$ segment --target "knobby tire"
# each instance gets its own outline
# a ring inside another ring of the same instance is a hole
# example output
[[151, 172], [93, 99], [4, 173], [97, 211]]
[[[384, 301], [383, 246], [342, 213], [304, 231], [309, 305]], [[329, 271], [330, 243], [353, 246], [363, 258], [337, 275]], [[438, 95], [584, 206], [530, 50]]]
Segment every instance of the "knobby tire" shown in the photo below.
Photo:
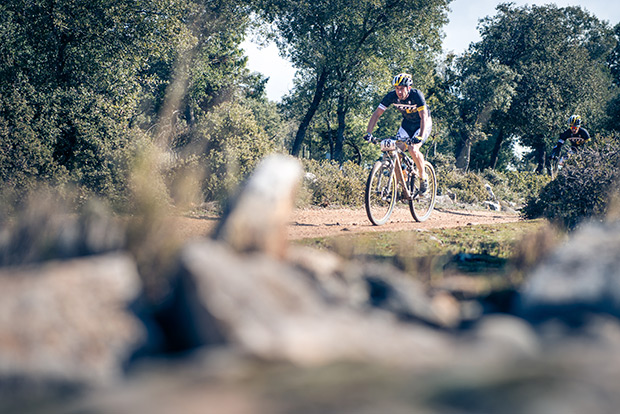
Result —
[[386, 223], [391, 215], [396, 203], [396, 197], [397, 182], [393, 168], [387, 168], [382, 161], [377, 161], [372, 168], [366, 184], [365, 199], [365, 205], [368, 218], [373, 224], [378, 226]]
[[428, 178], [428, 187], [426, 193], [423, 195], [418, 195], [420, 183], [418, 176], [412, 176], [410, 180], [410, 189], [413, 196], [409, 201], [410, 211], [414, 219], [418, 222], [422, 222], [428, 219], [433, 211], [436, 199], [437, 187], [437, 180], [434, 168], [428, 161], [425, 161], [425, 171]]

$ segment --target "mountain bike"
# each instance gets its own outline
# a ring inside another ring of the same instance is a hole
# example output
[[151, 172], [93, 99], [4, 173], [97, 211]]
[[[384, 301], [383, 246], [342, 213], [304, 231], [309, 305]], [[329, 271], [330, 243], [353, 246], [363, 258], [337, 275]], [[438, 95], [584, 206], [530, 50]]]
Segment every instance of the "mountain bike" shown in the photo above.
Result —
[[428, 181], [428, 189], [422, 196], [419, 191], [420, 179], [417, 175], [417, 168], [414, 162], [407, 153], [407, 144], [394, 138], [382, 139], [380, 145], [383, 156], [373, 165], [367, 180], [365, 194], [365, 205], [368, 218], [375, 225], [381, 225], [387, 222], [398, 200], [408, 202], [410, 211], [414, 219], [418, 222], [423, 222], [429, 218], [435, 205], [437, 186], [437, 181], [434, 168], [430, 162], [426, 161], [424, 166]]
[[577, 145], [582, 145], [586, 141], [580, 137], [572, 137], [565, 140], [571, 142], [570, 147], [565, 151], [561, 151], [558, 156], [549, 156], [549, 165], [548, 172], [554, 180], [561, 169], [562, 169], [565, 162], [573, 155], [577, 152], [576, 147], [572, 145], [572, 141]]

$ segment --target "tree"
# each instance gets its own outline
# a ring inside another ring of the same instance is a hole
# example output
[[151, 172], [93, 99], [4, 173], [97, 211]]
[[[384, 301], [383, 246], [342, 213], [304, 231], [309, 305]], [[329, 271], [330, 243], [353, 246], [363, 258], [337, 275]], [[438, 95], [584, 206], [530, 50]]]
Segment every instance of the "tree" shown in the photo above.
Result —
[[614, 28], [614, 32], [616, 41], [616, 45], [609, 57], [608, 60], [609, 67], [612, 75], [614, 86], [614, 97], [608, 104], [607, 112], [609, 117], [607, 127], [610, 130], [618, 131], [620, 123], [620, 24], [617, 24]]
[[181, 24], [180, 16], [172, 0], [145, 2], [98, 0], [86, 2], [71, 0], [8, 0], [0, 5], [0, 96], [3, 105], [0, 114], [0, 140], [4, 149], [0, 162], [0, 171], [4, 183], [10, 187], [26, 188], [39, 179], [52, 179], [59, 183], [71, 181], [95, 193], [111, 193], [123, 185], [129, 141], [135, 136], [128, 123], [137, 110], [143, 87], [139, 73], [155, 57], [165, 53]]
[[483, 40], [472, 45], [468, 52], [480, 68], [490, 64], [503, 66], [519, 75], [514, 90], [514, 96], [504, 116], [496, 123], [496, 127], [519, 136], [521, 143], [534, 149], [538, 160], [538, 169], [542, 171], [548, 149], [556, 139], [570, 114], [579, 113], [591, 125], [597, 127], [603, 124], [605, 106], [600, 103], [609, 101], [611, 84], [607, 62], [608, 57], [616, 43], [613, 33], [606, 22], [602, 22], [579, 7], [558, 8], [554, 5], [516, 7], [512, 4], [502, 4], [497, 7], [497, 15], [483, 19], [478, 26]]
[[130, 166], [137, 141], [153, 137], [167, 148], [189, 129], [198, 124], [199, 118], [223, 101], [243, 96], [246, 90], [258, 99], [264, 91], [264, 79], [248, 73], [246, 59], [239, 47], [249, 20], [247, 4], [238, 0], [95, 0], [86, 2], [75, 0], [8, 0], [0, 5], [0, 177], [5, 187], [28, 188], [40, 180], [50, 180], [55, 184], [73, 183], [85, 191], [107, 196], [127, 190]]
[[274, 35], [282, 52], [304, 76], [304, 85], [313, 89], [291, 149], [292, 155], [298, 155], [309, 126], [324, 99], [334, 99], [337, 124], [333, 158], [341, 159], [346, 124], [346, 117], [358, 92], [373, 90], [368, 74], [383, 72], [382, 80], [387, 78], [386, 72], [400, 71], [416, 67], [416, 59], [425, 60], [429, 53], [440, 49], [440, 28], [446, 21], [448, 0], [430, 0], [423, 3], [413, 0], [379, 0], [370, 2], [361, 0], [346, 1], [340, 0], [301, 2], [294, 0], [256, 0], [258, 14], [274, 28]]
[[[477, 56], [465, 54], [458, 62], [460, 69], [460, 79], [459, 92], [462, 96], [459, 100], [459, 126], [458, 130], [460, 138], [457, 148], [456, 167], [462, 170], [467, 170], [470, 162], [471, 147], [477, 141], [486, 140], [488, 135], [484, 132], [493, 117], [497, 118], [506, 113], [511, 104], [516, 92], [515, 88], [519, 77], [512, 69], [496, 61], [486, 61], [477, 59]], [[503, 130], [501, 130], [498, 138], [492, 161], [495, 164], [503, 136]]]

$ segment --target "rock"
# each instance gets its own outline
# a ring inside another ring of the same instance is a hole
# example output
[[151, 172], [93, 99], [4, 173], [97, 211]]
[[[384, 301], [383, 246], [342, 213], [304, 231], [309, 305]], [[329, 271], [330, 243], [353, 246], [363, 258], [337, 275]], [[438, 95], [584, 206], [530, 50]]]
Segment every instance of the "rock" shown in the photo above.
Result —
[[453, 328], [457, 326], [461, 321], [461, 307], [458, 300], [455, 299], [454, 296], [447, 292], [438, 292], [432, 299], [432, 303], [431, 305], [434, 312], [440, 320], [442, 325], [446, 327]]
[[215, 239], [226, 242], [236, 250], [241, 252], [254, 251], [260, 251], [279, 257], [283, 257], [288, 243], [287, 234], [287, 226], [294, 203], [294, 196], [301, 179], [302, 171], [301, 165], [297, 159], [282, 155], [272, 155], [263, 160], [237, 194], [231, 201], [214, 234]]
[[455, 203], [454, 202], [453, 198], [448, 195], [439, 195], [437, 196], [436, 197], [436, 203], [439, 205], [452, 205]]
[[531, 325], [527, 323], [522, 319], [510, 315], [502, 314], [493, 314], [481, 318], [474, 327], [471, 334], [475, 339], [475, 347], [478, 351], [486, 354], [485, 357], [489, 357], [489, 353], [494, 352], [498, 359], [506, 361], [514, 358], [533, 357], [537, 356], [541, 351], [541, 346], [534, 330]]
[[43, 197], [32, 202], [24, 211], [20, 211], [15, 219], [0, 225], [0, 266], [15, 266], [52, 260], [66, 259], [118, 251], [126, 247], [125, 230], [103, 204], [91, 201], [85, 205], [80, 214], [59, 214], [65, 207], [57, 206], [52, 199]]
[[487, 191], [489, 195], [491, 201], [497, 201], [497, 199], [494, 193], [490, 184], [486, 183], [485, 184], [485, 188]]
[[518, 214], [518, 209], [521, 209], [513, 202], [509, 202], [502, 200], [499, 201], [501, 208], [501, 210], [508, 213], [513, 214]]
[[[368, 305], [364, 311], [341, 305], [328, 303], [310, 279], [300, 269], [262, 254], [254, 253], [241, 256], [225, 245], [211, 241], [205, 241], [187, 246], [182, 252], [183, 280], [183, 301], [177, 302], [186, 309], [176, 313], [187, 316], [182, 322], [191, 332], [186, 337], [196, 339], [195, 345], [214, 345], [224, 343], [244, 350], [250, 354], [269, 360], [282, 360], [305, 366], [341, 361], [380, 361], [387, 364], [418, 366], [442, 362], [451, 356], [451, 344], [446, 335], [419, 324], [399, 322], [391, 311], [402, 305], [399, 310], [411, 310], [396, 299], [398, 295], [382, 297], [384, 310], [378, 311]], [[374, 284], [382, 279], [376, 278]]]
[[485, 207], [491, 210], [496, 211], [501, 211], [501, 207], [500, 203], [496, 202], [488, 201], [484, 201], [483, 204]]
[[145, 330], [142, 324], [127, 308], [137, 296], [141, 286], [136, 267], [131, 258], [124, 254], [110, 254], [94, 257], [64, 261], [52, 261], [40, 265], [0, 269], [0, 379], [16, 378], [26, 382], [56, 382], [88, 387], [112, 383], [122, 375], [123, 367], [134, 351], [145, 340]]
[[537, 321], [552, 318], [559, 318], [571, 324], [580, 324], [587, 313], [607, 313], [620, 318], [620, 222], [607, 225], [592, 223], [575, 232], [565, 244], [559, 247], [532, 272], [520, 292], [517, 313], [530, 320]]

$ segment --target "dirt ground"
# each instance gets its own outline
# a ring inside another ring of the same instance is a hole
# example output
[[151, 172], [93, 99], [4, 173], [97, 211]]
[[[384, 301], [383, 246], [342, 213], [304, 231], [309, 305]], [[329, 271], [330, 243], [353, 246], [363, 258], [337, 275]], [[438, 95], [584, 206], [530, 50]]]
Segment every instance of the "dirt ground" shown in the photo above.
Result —
[[[441, 208], [435, 210], [427, 221], [420, 223], [414, 221], [407, 206], [399, 206], [394, 211], [389, 222], [382, 226], [374, 226], [370, 222], [363, 207], [357, 209], [339, 208], [321, 208], [297, 209], [292, 214], [288, 229], [289, 240], [333, 236], [347, 233], [380, 232], [408, 230], [412, 231], [436, 228], [448, 228], [471, 225], [501, 223], [519, 221], [520, 217], [515, 214], [483, 210], [466, 210]], [[177, 228], [186, 239], [210, 235], [219, 218], [215, 216], [204, 216], [195, 218], [184, 217], [179, 220]]]

